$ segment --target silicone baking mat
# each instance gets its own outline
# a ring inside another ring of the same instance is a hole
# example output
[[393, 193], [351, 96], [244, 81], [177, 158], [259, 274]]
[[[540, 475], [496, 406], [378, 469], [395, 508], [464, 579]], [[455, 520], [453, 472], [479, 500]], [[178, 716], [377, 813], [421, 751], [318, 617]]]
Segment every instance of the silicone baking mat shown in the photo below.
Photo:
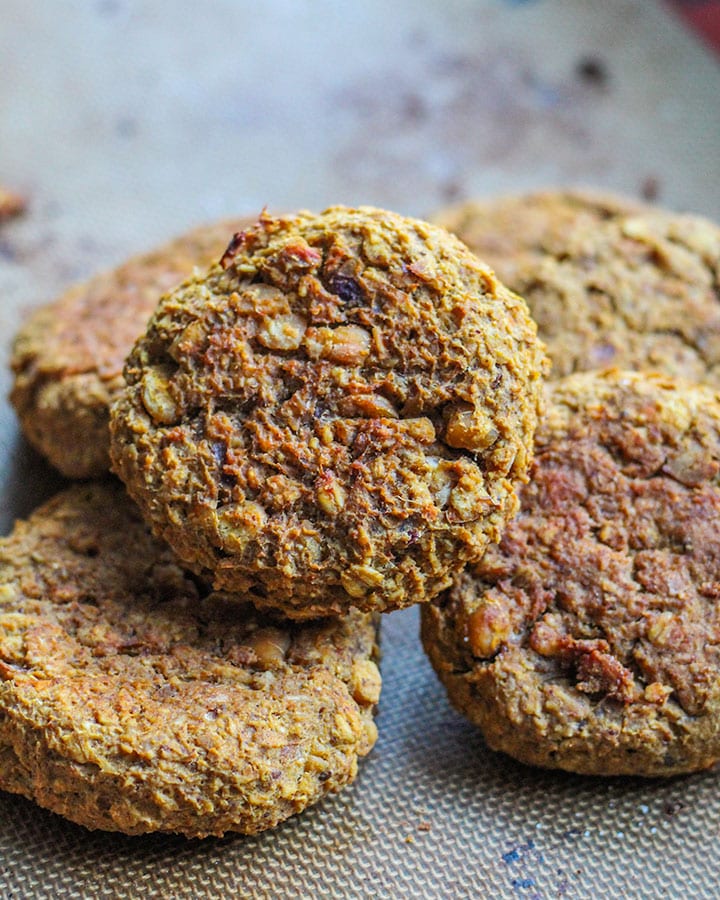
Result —
[[[366, 202], [418, 215], [463, 197], [565, 183], [604, 186], [720, 218], [720, 71], [711, 53], [662, 6], [646, 0], [371, 0], [353, 4], [328, 0], [215, 1], [201, 4], [144, 0], [4, 0], [0, 14], [0, 183], [26, 194], [29, 208], [21, 218], [0, 225], [0, 317], [3, 395], [11, 384], [5, 368], [10, 337], [26, 311], [72, 282], [203, 220], [236, 213]], [[476, 730], [451, 710], [419, 646], [414, 609], [384, 620], [380, 740], [351, 788], [264, 835], [193, 841], [168, 836], [128, 837], [87, 832], [16, 797], [0, 793], [0, 898], [389, 898], [716, 897], [720, 861], [718, 775], [713, 772], [661, 782], [628, 779], [602, 780], [531, 770], [487, 750]], [[61, 483], [19, 437], [10, 407], [0, 404], [0, 514], [4, 531]]]

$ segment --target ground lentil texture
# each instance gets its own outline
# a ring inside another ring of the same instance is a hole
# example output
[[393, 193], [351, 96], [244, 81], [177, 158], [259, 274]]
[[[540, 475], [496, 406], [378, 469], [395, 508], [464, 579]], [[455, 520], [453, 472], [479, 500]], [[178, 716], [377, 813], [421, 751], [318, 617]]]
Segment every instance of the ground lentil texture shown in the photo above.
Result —
[[358, 758], [368, 753], [377, 738], [372, 714], [380, 692], [375, 643], [377, 620], [355, 610], [343, 618], [300, 624], [261, 615], [238, 598], [211, 592], [178, 566], [169, 550], [152, 538], [136, 509], [118, 485], [88, 483], [59, 494], [0, 542], [0, 788], [25, 796], [83, 826], [135, 834], [162, 830], [195, 837], [234, 831], [254, 833], [270, 827], [354, 780]]
[[437, 602], [423, 610], [423, 644], [454, 705], [480, 726], [489, 745], [527, 763], [590, 774], [669, 775], [705, 768], [720, 758], [720, 396], [709, 388], [677, 384], [667, 377], [613, 371], [574, 375], [551, 385], [546, 416], [538, 431], [535, 458], [528, 483], [521, 491], [521, 511], [479, 564], [469, 568]]
[[142, 334], [161, 294], [192, 273], [196, 266], [204, 268], [220, 258], [232, 233], [252, 220], [234, 219], [199, 227], [174, 240], [68, 290], [60, 298], [35, 310], [14, 339], [11, 361], [14, 377], [11, 399], [27, 439], [67, 478], [99, 477], [109, 470], [109, 404], [124, 384], [122, 373], [124, 362], [135, 340]]
[[388, 611], [435, 596], [467, 561], [478, 559], [517, 508], [515, 486], [525, 478], [537, 417], [544, 357], [524, 302], [499, 284], [493, 273], [451, 235], [425, 223], [376, 209], [334, 207], [321, 215], [267, 216], [235, 237], [221, 263], [164, 296], [125, 369], [128, 386], [112, 408], [112, 463], [158, 535], [167, 540], [185, 563], [223, 589], [249, 593], [254, 602], [299, 618], [360, 608]]
[[456, 234], [495, 269], [503, 282], [526, 299], [552, 360], [552, 377], [613, 366], [641, 370], [652, 370], [720, 387], [720, 226], [698, 216], [677, 214], [621, 197], [582, 191], [550, 191], [469, 203], [438, 212], [434, 220]]

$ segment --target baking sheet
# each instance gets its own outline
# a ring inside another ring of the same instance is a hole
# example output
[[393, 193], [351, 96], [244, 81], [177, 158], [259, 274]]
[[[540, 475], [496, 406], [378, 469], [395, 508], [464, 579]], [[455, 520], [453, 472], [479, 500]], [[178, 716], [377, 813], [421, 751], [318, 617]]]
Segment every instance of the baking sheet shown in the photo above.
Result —
[[[4, 0], [0, 9], [0, 182], [25, 192], [31, 204], [25, 217], [0, 226], [0, 326], [3, 335], [1, 388], [8, 392], [7, 344], [23, 314], [70, 283], [205, 219], [262, 209], [320, 208], [333, 202], [374, 203], [421, 216], [445, 201], [561, 183], [602, 185], [720, 218], [720, 70], [711, 55], [651, 0], [386, 0], [355, 4], [318, 0], [189, 3], [118, 0]], [[159, 836], [135, 838], [86, 832], [12, 795], [0, 794], [0, 898], [275, 897], [714, 897], [720, 853], [717, 773], [657, 782], [629, 779], [601, 780], [531, 770], [487, 750], [475, 729], [451, 710], [418, 644], [416, 610], [385, 617], [380, 739], [354, 786], [265, 835], [195, 841]], [[0, 405], [0, 526], [4, 531], [62, 483], [21, 440], [10, 408]]]

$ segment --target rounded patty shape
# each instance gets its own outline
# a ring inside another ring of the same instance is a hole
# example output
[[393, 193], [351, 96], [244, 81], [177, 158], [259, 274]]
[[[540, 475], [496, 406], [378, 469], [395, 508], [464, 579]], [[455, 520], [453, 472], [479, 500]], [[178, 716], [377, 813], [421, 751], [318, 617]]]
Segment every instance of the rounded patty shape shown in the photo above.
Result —
[[476, 253], [494, 267], [502, 281], [526, 299], [553, 364], [552, 377], [613, 366], [638, 370], [653, 370], [720, 388], [720, 227], [702, 217], [673, 213], [618, 196], [578, 191], [556, 191], [473, 202], [439, 212], [434, 219], [459, 237]]
[[196, 572], [212, 577], [217, 588], [249, 592], [257, 606], [272, 606], [295, 618], [340, 612], [351, 606], [382, 611], [429, 599], [449, 583], [449, 575], [470, 559], [477, 559], [516, 508], [515, 484], [525, 477], [536, 421], [543, 356], [524, 302], [510, 292], [454, 237], [425, 223], [375, 209], [333, 208], [322, 214], [260, 219], [258, 225], [236, 235], [221, 264], [164, 297], [126, 365], [128, 388], [112, 408], [112, 463], [154, 528]]
[[116, 269], [97, 275], [85, 283], [68, 289], [60, 298], [35, 310], [14, 339], [11, 361], [14, 377], [11, 400], [27, 440], [67, 478], [89, 478], [103, 475], [109, 468], [109, 404], [124, 384], [122, 373], [124, 362], [136, 339], [142, 334], [161, 295], [189, 275], [196, 266], [204, 269], [220, 258], [232, 234], [253, 219], [234, 219], [199, 227], [147, 253], [134, 257]]
[[539, 426], [530, 483], [521, 490], [521, 511], [478, 565], [468, 569], [436, 603], [423, 611], [422, 637], [427, 652], [454, 705], [480, 726], [489, 745], [527, 763], [589, 774], [670, 775], [705, 768], [720, 758], [720, 395], [707, 387], [680, 386], [666, 377], [614, 371], [574, 375], [551, 386], [546, 420]]
[[238, 597], [208, 592], [177, 565], [170, 551], [151, 537], [138, 512], [119, 486], [89, 483], [57, 495], [0, 542], [0, 788], [21, 794], [83, 826], [135, 834], [161, 830], [196, 837], [233, 831], [255, 833], [268, 828], [354, 780], [358, 758], [368, 753], [377, 738], [372, 713], [380, 692], [375, 643], [377, 619], [353, 610], [346, 618], [300, 624], [261, 615]]

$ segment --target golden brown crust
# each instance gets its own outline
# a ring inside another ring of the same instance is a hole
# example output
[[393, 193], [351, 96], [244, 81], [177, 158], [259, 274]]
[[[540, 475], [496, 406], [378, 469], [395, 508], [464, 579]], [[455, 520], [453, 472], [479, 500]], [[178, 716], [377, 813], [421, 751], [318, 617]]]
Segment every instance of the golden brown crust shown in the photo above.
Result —
[[611, 366], [656, 371], [720, 387], [720, 227], [698, 216], [676, 214], [613, 195], [578, 191], [550, 191], [467, 204], [438, 212], [435, 220], [455, 233], [494, 268], [503, 282], [526, 299], [553, 363], [552, 377]]
[[169, 551], [154, 540], [119, 485], [90, 483], [59, 494], [0, 542], [0, 788], [21, 794], [84, 826], [135, 834], [161, 830], [196, 837], [233, 831], [253, 833], [266, 829], [354, 780], [358, 758], [369, 752], [377, 736], [372, 714], [380, 691], [375, 640], [377, 621], [354, 610], [346, 618], [300, 625], [262, 615], [236, 597], [211, 593], [180, 568]]
[[516, 508], [514, 485], [525, 476], [536, 421], [543, 356], [524, 302], [503, 288], [488, 269], [445, 231], [380, 210], [334, 208], [322, 214], [260, 219], [258, 225], [236, 236], [220, 264], [164, 297], [126, 366], [127, 389], [112, 408], [112, 462], [147, 518], [186, 563], [224, 589], [251, 592], [253, 602], [298, 618], [343, 611], [351, 607], [385, 610], [427, 600], [448, 584], [450, 573], [481, 554]]
[[521, 490], [521, 511], [481, 563], [465, 572], [435, 606], [423, 611], [423, 643], [453, 703], [481, 727], [489, 745], [528, 763], [591, 774], [671, 775], [707, 767], [720, 758], [720, 395], [709, 388], [677, 384], [666, 377], [612, 371], [571, 376], [551, 385], [547, 416], [539, 428], [529, 484]]
[[123, 363], [135, 340], [141, 334], [161, 294], [192, 273], [195, 267], [203, 268], [219, 258], [233, 232], [253, 220], [235, 219], [203, 226], [67, 291], [57, 300], [36, 310], [17, 334], [10, 362], [15, 376], [11, 399], [27, 439], [66, 477], [87, 478], [103, 475], [109, 469], [108, 405], [124, 384], [122, 374]]

